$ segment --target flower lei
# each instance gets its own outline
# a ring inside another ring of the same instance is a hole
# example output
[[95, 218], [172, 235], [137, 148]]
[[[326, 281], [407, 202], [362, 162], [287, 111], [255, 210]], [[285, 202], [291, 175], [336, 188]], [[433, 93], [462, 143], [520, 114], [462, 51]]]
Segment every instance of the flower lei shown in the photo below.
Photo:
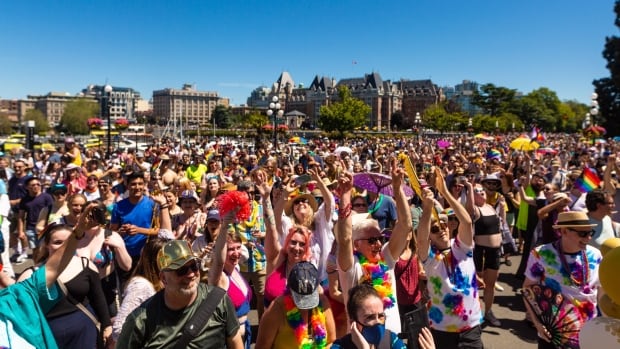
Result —
[[311, 317], [310, 321], [312, 329], [313, 338], [309, 338], [307, 325], [302, 318], [301, 313], [295, 304], [290, 294], [284, 295], [284, 306], [285, 306], [287, 322], [292, 328], [295, 335], [298, 346], [301, 349], [325, 348], [327, 344], [326, 335], [326, 320], [321, 305], [311, 310]]
[[395, 303], [395, 298], [392, 290], [390, 278], [388, 273], [389, 268], [383, 259], [381, 259], [376, 263], [372, 263], [362, 254], [357, 251], [353, 252], [357, 257], [364, 272], [364, 275], [361, 280], [363, 282], [369, 282], [377, 292], [382, 299], [385, 309], [391, 308]]

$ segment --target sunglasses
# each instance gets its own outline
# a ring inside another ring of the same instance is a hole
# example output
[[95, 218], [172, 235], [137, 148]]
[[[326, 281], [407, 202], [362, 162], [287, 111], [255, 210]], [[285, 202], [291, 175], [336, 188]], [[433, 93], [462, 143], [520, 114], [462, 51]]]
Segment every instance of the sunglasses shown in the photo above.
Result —
[[448, 219], [448, 221], [458, 221], [458, 218], [455, 216], [449, 216]]
[[374, 243], [379, 242], [383, 243], [384, 241], [384, 237], [380, 236], [376, 237], [373, 237], [365, 239], [358, 239], [360, 240], [364, 240], [368, 242], [370, 244], [376, 244]]
[[441, 231], [447, 227], [448, 226], [444, 223], [439, 224], [441, 225], [436, 224], [432, 225], [430, 231], [432, 232], [430, 233], [437, 234], [441, 232]]
[[479, 194], [484, 193], [484, 189], [474, 189], [473, 192]]
[[356, 203], [351, 206], [355, 208], [360, 207], [367, 207], [367, 204], [363, 203]]
[[585, 231], [581, 231], [573, 229], [567, 229], [574, 232], [581, 238], [584, 238], [593, 236], [595, 232], [594, 230]]
[[199, 268], [199, 266], [197, 262], [194, 261], [187, 264], [182, 267], [175, 270], [176, 275], [180, 277], [185, 276], [190, 270], [194, 273], [198, 272]]

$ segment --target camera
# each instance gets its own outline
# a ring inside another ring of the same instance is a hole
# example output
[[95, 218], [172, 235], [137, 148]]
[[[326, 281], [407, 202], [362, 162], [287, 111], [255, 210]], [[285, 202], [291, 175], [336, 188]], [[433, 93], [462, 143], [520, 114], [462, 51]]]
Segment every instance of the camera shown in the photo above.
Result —
[[91, 217], [97, 224], [102, 225], [106, 224], [106, 215], [105, 208], [104, 208], [97, 206], [98, 207], [94, 207], [91, 211]]

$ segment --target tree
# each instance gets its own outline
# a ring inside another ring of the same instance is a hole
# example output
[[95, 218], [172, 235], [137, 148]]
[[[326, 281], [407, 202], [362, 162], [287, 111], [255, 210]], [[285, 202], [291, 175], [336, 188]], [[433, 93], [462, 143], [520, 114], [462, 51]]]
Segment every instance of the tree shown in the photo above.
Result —
[[[602, 53], [603, 57], [608, 61], [606, 66], [611, 76], [592, 81], [598, 96], [599, 109], [600, 113], [595, 121], [602, 124], [607, 130], [609, 135], [615, 135], [620, 134], [620, 118], [617, 117], [620, 115], [620, 38], [616, 36], [606, 37], [605, 47]], [[614, 8], [616, 16], [615, 25], [620, 28], [620, 1], [616, 1]]]
[[265, 131], [263, 128], [265, 125], [269, 124], [269, 120], [267, 116], [258, 112], [258, 111], [254, 110], [251, 114], [247, 115], [246, 117], [242, 119], [242, 127], [246, 129], [251, 129], [255, 130], [256, 134], [255, 143], [255, 148], [257, 149], [259, 148], [262, 136]]
[[34, 130], [35, 134], [45, 133], [50, 130], [49, 124], [44, 114], [40, 110], [36, 109], [32, 109], [25, 112], [24, 120], [29, 121], [35, 121], [35, 126]]
[[88, 134], [90, 130], [87, 124], [88, 118], [95, 116], [99, 114], [99, 104], [83, 99], [79, 99], [77, 100], [68, 102], [65, 107], [65, 109], [60, 122], [59, 128], [71, 134]]
[[0, 113], [0, 134], [5, 135], [9, 134], [13, 132], [13, 122], [10, 121], [8, 115], [4, 113]]
[[520, 100], [520, 118], [527, 124], [535, 124], [545, 130], [550, 131], [556, 131], [560, 125], [559, 107], [561, 103], [555, 92], [545, 87], [542, 87], [529, 93]]
[[498, 87], [490, 83], [488, 83], [481, 86], [479, 90], [475, 90], [473, 94], [472, 103], [473, 104], [483, 109], [485, 113], [493, 117], [498, 116], [504, 112], [513, 112], [516, 105], [515, 100], [516, 90], [503, 87]]
[[226, 129], [229, 128], [231, 123], [232, 109], [223, 105], [218, 105], [215, 109], [212, 114], [213, 121], [214, 119], [216, 124], [217, 128], [222, 128]]
[[368, 117], [372, 109], [362, 101], [353, 97], [347, 86], [340, 86], [338, 89], [339, 101], [327, 106], [320, 107], [320, 113], [318, 122], [321, 129], [327, 132], [338, 131], [341, 137], [344, 133], [352, 131], [356, 128], [366, 126]]

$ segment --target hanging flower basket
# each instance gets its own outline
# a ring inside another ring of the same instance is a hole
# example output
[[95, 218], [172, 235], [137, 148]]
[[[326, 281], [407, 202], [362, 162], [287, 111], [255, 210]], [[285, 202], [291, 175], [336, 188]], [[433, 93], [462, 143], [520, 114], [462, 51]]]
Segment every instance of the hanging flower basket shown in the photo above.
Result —
[[103, 125], [103, 120], [102, 120], [98, 118], [89, 118], [87, 121], [87, 123], [90, 129], [100, 129]]
[[121, 118], [119, 119], [117, 119], [114, 124], [115, 128], [119, 130], [124, 130], [128, 128], [129, 126], [129, 122], [127, 119]]
[[278, 125], [277, 128], [278, 131], [283, 132], [287, 131], [288, 130], [288, 126], [286, 125]]
[[262, 129], [265, 130], [273, 130], [273, 125], [269, 124], [267, 124], [263, 126]]

